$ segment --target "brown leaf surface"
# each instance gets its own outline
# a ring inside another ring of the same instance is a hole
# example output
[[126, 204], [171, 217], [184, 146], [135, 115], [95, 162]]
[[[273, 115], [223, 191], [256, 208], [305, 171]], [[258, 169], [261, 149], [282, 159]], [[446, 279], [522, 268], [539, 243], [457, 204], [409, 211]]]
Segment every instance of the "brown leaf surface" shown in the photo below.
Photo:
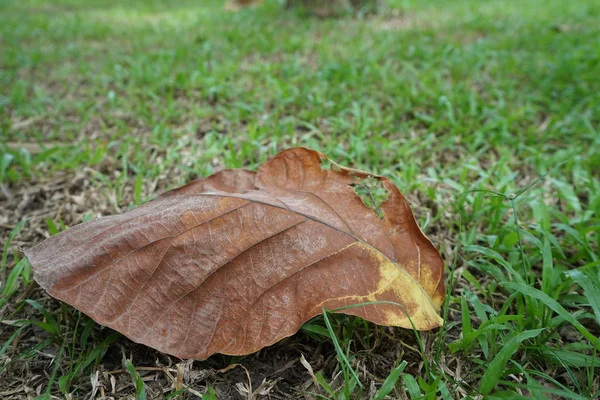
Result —
[[357, 196], [352, 185], [359, 183], [371, 174], [333, 164], [329, 169], [322, 168], [323, 154], [302, 147], [284, 151], [262, 165], [256, 173], [243, 170], [223, 171], [169, 192], [125, 214], [100, 218], [71, 228], [26, 251], [33, 268], [35, 278], [51, 295], [72, 305], [103, 325], [109, 326], [134, 340], [178, 357], [203, 359], [215, 353], [242, 355], [256, 351], [295, 333], [304, 322], [321, 313], [323, 308], [334, 309], [363, 302], [388, 301], [402, 304], [371, 304], [341, 311], [383, 325], [411, 327], [407, 313], [417, 329], [426, 330], [440, 326], [442, 321], [438, 314], [444, 296], [442, 259], [416, 223], [405, 198], [387, 178], [376, 177], [389, 192], [388, 200], [381, 206], [382, 219]]

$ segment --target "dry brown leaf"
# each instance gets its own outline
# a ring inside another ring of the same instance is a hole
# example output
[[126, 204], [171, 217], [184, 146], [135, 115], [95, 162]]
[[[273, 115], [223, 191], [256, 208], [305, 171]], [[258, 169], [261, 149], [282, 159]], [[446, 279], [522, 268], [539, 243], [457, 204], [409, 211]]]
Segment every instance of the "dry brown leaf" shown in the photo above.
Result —
[[330, 168], [321, 167], [328, 159], [321, 153], [303, 148], [285, 150], [260, 166], [257, 173], [243, 170], [223, 171], [169, 192], [127, 213], [96, 219], [69, 229], [26, 251], [37, 281], [51, 295], [72, 305], [103, 325], [113, 328], [135, 341], [179, 357], [203, 359], [215, 353], [242, 355], [256, 351], [295, 333], [303, 323], [322, 312], [323, 308], [334, 309], [364, 302], [387, 301], [401, 304], [370, 304], [341, 311], [383, 325], [411, 328], [407, 313], [418, 330], [437, 328], [443, 323], [438, 313], [444, 298], [444, 266], [439, 254], [417, 225], [405, 198], [387, 178], [375, 176], [390, 194], [382, 205], [383, 219], [363, 203], [352, 187], [372, 175], [332, 163]]

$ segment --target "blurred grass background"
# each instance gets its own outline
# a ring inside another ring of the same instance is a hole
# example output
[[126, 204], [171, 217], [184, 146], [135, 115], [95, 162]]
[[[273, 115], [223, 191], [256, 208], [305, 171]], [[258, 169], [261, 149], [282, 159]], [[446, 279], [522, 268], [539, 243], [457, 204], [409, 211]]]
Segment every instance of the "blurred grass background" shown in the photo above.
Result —
[[[387, 175], [409, 196], [423, 228], [443, 254], [448, 265], [447, 326], [436, 335], [436, 351], [417, 351], [426, 363], [388, 376], [400, 363], [401, 354], [361, 378], [379, 387], [387, 377], [395, 377], [391, 398], [458, 398], [477, 395], [589, 398], [598, 397], [597, 351], [600, 315], [600, 278], [598, 270], [600, 191], [600, 3], [593, 1], [489, 1], [391, 0], [381, 14], [320, 20], [286, 11], [275, 1], [236, 13], [225, 12], [221, 1], [178, 0], [170, 1], [26, 0], [0, 3], [0, 237], [5, 244], [2, 266], [3, 320], [47, 321], [49, 315], [57, 321], [52, 341], [36, 340], [32, 329], [4, 326], [1, 377], [6, 387], [22, 387], [14, 366], [36, 364], [43, 393], [82, 396], [90, 389], [85, 384], [109, 347], [108, 343], [85, 368], [73, 369], [77, 361], [48, 363], [27, 352], [28, 346], [56, 355], [63, 344], [69, 311], [46, 299], [33, 284], [18, 247], [31, 245], [65, 227], [96, 215], [122, 212], [164, 190], [224, 168], [254, 167], [283, 148], [304, 145], [324, 152], [339, 163]], [[327, 398], [370, 397], [349, 379], [335, 378], [335, 367], [323, 368], [322, 381], [333, 387], [333, 395], [320, 382], [313, 389]], [[339, 319], [336, 332], [348, 344], [349, 356], [360, 366], [363, 352], [350, 321]], [[279, 393], [299, 397], [299, 383], [292, 380]], [[56, 364], [56, 377], [72, 376], [62, 386], [48, 377]], [[48, 315], [24, 301], [30, 298], [43, 303]], [[207, 381], [198, 381], [197, 391], [209, 391]], [[491, 362], [498, 376], [487, 371]]]

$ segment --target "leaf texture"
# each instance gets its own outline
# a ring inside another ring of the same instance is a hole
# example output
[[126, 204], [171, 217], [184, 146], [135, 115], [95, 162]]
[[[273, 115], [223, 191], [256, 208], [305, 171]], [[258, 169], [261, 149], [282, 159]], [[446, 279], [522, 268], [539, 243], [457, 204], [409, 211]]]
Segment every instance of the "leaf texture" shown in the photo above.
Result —
[[388, 192], [388, 198], [381, 206], [383, 219], [363, 203], [352, 187], [373, 174], [332, 164], [329, 169], [321, 167], [326, 158], [322, 153], [303, 148], [285, 150], [261, 165], [256, 173], [244, 170], [226, 170], [163, 194], [150, 202], [124, 214], [96, 219], [71, 228], [26, 251], [38, 283], [51, 295], [74, 306], [101, 324], [113, 328], [135, 341], [182, 358], [203, 359], [215, 353], [234, 355], [249, 354], [295, 333], [304, 322], [321, 313], [323, 308], [334, 309], [364, 302], [385, 301], [401, 304], [370, 304], [341, 311], [383, 325], [396, 326], [426, 330], [440, 327], [442, 320], [438, 313], [444, 298], [444, 264], [438, 252], [420, 230], [404, 197], [387, 178], [375, 176]]

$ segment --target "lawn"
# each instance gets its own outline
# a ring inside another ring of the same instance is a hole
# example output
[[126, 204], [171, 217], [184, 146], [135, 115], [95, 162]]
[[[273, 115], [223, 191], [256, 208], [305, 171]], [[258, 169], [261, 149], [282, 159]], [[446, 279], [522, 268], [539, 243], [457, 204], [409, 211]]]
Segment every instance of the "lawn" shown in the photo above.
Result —
[[[285, 10], [274, 1], [235, 13], [225, 12], [221, 1], [197, 0], [20, 0], [8, 0], [0, 3], [0, 244], [0, 398], [198, 398], [217, 399], [255, 398], [413, 399], [496, 398], [556, 398], [589, 399], [600, 395], [600, 2], [547, 0], [491, 1], [394, 0], [378, 15], [320, 19]], [[62, 230], [98, 216], [122, 213], [164, 191], [225, 168], [253, 168], [282, 149], [300, 145], [322, 151], [338, 163], [382, 174], [392, 179], [407, 196], [421, 226], [445, 259], [447, 291], [443, 329], [421, 333], [369, 324], [353, 317], [331, 314], [314, 319], [296, 335], [247, 357], [214, 356], [204, 361], [180, 360], [134, 343], [52, 298], [37, 286], [21, 251]]]

